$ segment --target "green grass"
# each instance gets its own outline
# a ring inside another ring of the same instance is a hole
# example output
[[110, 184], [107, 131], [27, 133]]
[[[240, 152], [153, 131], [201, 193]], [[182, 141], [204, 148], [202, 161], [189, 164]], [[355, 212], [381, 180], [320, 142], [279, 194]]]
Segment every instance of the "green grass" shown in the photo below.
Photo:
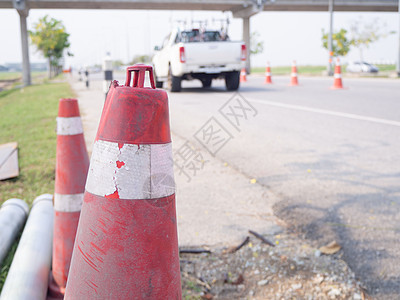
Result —
[[[299, 74], [319, 75], [323, 74], [321, 73], [326, 70], [326, 66], [313, 66], [308, 65], [304, 66], [297, 66], [297, 70]], [[273, 75], [289, 75], [291, 72], [291, 66], [271, 66], [271, 71]], [[259, 67], [257, 68], [252, 68], [252, 73], [265, 73], [265, 68]]]
[[0, 80], [13, 80], [17, 79], [22, 78], [22, 73], [20, 72], [0, 72]]
[[[30, 205], [36, 196], [45, 193], [54, 193], [56, 142], [56, 120], [58, 108], [58, 99], [65, 97], [72, 97], [73, 93], [67, 83], [45, 83], [45, 84], [29, 86], [22, 89], [13, 89], [0, 92], [0, 144], [14, 141], [18, 142], [20, 175], [16, 178], [0, 181], [0, 205], [9, 198], [19, 198], [24, 200]], [[3, 285], [19, 241], [15, 241], [0, 269], [0, 292]]]
[[[307, 65], [305, 66], [297, 66], [297, 70], [299, 74], [308, 75], [322, 75], [326, 70], [326, 66], [311, 66]], [[291, 66], [271, 66], [271, 69], [272, 75], [290, 75], [291, 71]], [[380, 74], [381, 73], [393, 72], [397, 69], [395, 65], [376, 65], [379, 69]], [[265, 68], [261, 67], [256, 67], [258, 68], [252, 68], [252, 73], [260, 73], [264, 74], [265, 72]], [[346, 72], [346, 66], [342, 66], [342, 72]]]
[[11, 247], [11, 248], [4, 260], [3, 264], [1, 265], [0, 272], [0, 292], [1, 292], [11, 265], [12, 261], [18, 245], [19, 240], [21, 236], [21, 232], [18, 237], [16, 239]]
[[[22, 73], [20, 72], [0, 72], [0, 81], [5, 81], [5, 80], [9, 81], [10, 80], [15, 80], [18, 84], [22, 83]], [[43, 78], [45, 78], [47, 74], [47, 72], [43, 71], [36, 71], [31, 73], [31, 78], [34, 83], [38, 83], [43, 81]]]
[[396, 66], [395, 64], [391, 65], [378, 65], [380, 64], [376, 65], [379, 69], [379, 71], [394, 71], [396, 70]]
[[0, 204], [10, 198], [20, 198], [30, 204], [35, 197], [43, 193], [52, 193], [54, 189], [54, 179], [56, 140], [56, 119], [58, 107], [58, 100], [63, 97], [71, 97], [72, 93], [67, 83], [47, 83], [45, 84], [32, 86], [21, 89], [16, 89], [0, 92], [0, 144], [16, 141], [19, 147], [19, 160], [20, 174], [18, 178], [2, 181], [0, 184]]

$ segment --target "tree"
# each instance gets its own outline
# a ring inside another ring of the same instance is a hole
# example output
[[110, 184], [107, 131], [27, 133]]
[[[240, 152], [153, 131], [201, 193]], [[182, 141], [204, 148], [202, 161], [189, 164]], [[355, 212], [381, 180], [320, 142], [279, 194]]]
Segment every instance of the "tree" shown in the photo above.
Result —
[[121, 60], [114, 60], [113, 63], [113, 67], [118, 68], [124, 65], [124, 62]]
[[[68, 40], [69, 35], [66, 31], [64, 26], [61, 21], [51, 18], [46, 15], [34, 24], [34, 30], [28, 32], [30, 36], [32, 42], [48, 61], [49, 71], [49, 78], [53, 77], [59, 73], [61, 69], [60, 63], [62, 60], [64, 53], [64, 51], [70, 47], [70, 44]], [[70, 52], [66, 53], [70, 56], [72, 56]]]
[[[352, 41], [347, 38], [347, 30], [343, 29], [340, 29], [340, 31], [332, 33], [332, 48], [333, 56], [346, 56], [349, 51], [350, 51], [351, 42]], [[323, 47], [329, 51], [328, 47], [328, 43], [329, 33], [325, 33], [324, 29], [323, 31], [322, 29], [322, 39]]]
[[135, 55], [133, 59], [130, 63], [130, 64], [143, 63], [150, 63], [151, 61], [151, 56], [144, 54], [142, 55]]
[[250, 39], [251, 43], [250, 48], [250, 54], [254, 54], [254, 55], [262, 53], [264, 49], [263, 41], [259, 41], [260, 34], [256, 31], [255, 31], [251, 33], [251, 37]]
[[373, 21], [369, 23], [365, 23], [361, 17], [360, 17], [351, 24], [350, 28], [351, 38], [352, 36], [351, 42], [353, 46], [359, 49], [360, 57], [360, 61], [363, 61], [363, 50], [368, 48], [370, 45], [372, 43], [391, 34], [396, 33], [393, 31], [389, 32], [386, 28], [386, 24], [381, 22], [381, 20], [377, 18], [373, 20]]

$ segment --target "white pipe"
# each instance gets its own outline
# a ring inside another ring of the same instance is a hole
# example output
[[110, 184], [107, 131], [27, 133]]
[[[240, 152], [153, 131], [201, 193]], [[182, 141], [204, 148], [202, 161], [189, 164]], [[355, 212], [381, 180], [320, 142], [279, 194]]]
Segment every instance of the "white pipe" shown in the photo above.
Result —
[[47, 193], [36, 198], [32, 208], [16, 252], [0, 296], [0, 300], [27, 300], [29, 299], [42, 300], [46, 299], [48, 285], [48, 281], [51, 263], [52, 249], [53, 224], [54, 214], [52, 199], [52, 195]]
[[10, 249], [17, 235], [20, 231], [25, 223], [27, 217], [29, 212], [29, 207], [23, 200], [19, 199], [9, 199], [3, 203], [0, 209], [0, 266]]

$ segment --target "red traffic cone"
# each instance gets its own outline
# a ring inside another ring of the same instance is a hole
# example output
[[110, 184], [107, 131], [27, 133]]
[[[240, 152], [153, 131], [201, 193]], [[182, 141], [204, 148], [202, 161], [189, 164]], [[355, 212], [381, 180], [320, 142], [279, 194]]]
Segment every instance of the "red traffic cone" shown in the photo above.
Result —
[[247, 73], [245, 68], [242, 68], [241, 72], [240, 73], [240, 82], [247, 82], [247, 76], [246, 78]]
[[297, 72], [296, 61], [293, 61], [292, 68], [291, 77], [291, 81], [290, 86], [298, 86], [298, 76]]
[[272, 80], [271, 73], [270, 63], [268, 62], [267, 62], [265, 74], [265, 84], [272, 84]]
[[335, 66], [334, 80], [333, 87], [332, 85], [331, 89], [343, 89], [342, 81], [341, 68], [340, 62], [339, 58], [337, 58]]
[[59, 111], [57, 121], [57, 142], [56, 165], [55, 191], [54, 204], [55, 213], [54, 224], [53, 247], [52, 268], [52, 274], [49, 285], [49, 296], [56, 298], [63, 298], [67, 280], [75, 237], [82, 203], [89, 163], [89, 159], [84, 140], [82, 124], [79, 111], [78, 103], [76, 99], [61, 99], [59, 102]]
[[[152, 67], [144, 65], [136, 65], [127, 69], [127, 79], [125, 85], [121, 87], [115, 80], [111, 86], [104, 107], [93, 149], [82, 208], [66, 291], [65, 299], [182, 299], [181, 287], [175, 205], [175, 195], [171, 141], [169, 124], [168, 99], [165, 91], [155, 89]], [[151, 88], [144, 88], [145, 70], [150, 72]], [[131, 72], [135, 72], [131, 88]]]

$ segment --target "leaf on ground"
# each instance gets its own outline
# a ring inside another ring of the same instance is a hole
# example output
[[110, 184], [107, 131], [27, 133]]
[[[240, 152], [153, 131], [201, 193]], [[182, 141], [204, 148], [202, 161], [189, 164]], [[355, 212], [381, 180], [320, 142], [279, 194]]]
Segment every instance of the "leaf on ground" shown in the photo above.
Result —
[[341, 248], [341, 246], [335, 241], [333, 241], [328, 244], [324, 246], [323, 246], [319, 249], [321, 253], [328, 255], [334, 254], [338, 252]]
[[237, 285], [242, 284], [244, 282], [244, 278], [242, 274], [240, 274], [237, 279], [233, 282], [232, 283], [232, 284]]

